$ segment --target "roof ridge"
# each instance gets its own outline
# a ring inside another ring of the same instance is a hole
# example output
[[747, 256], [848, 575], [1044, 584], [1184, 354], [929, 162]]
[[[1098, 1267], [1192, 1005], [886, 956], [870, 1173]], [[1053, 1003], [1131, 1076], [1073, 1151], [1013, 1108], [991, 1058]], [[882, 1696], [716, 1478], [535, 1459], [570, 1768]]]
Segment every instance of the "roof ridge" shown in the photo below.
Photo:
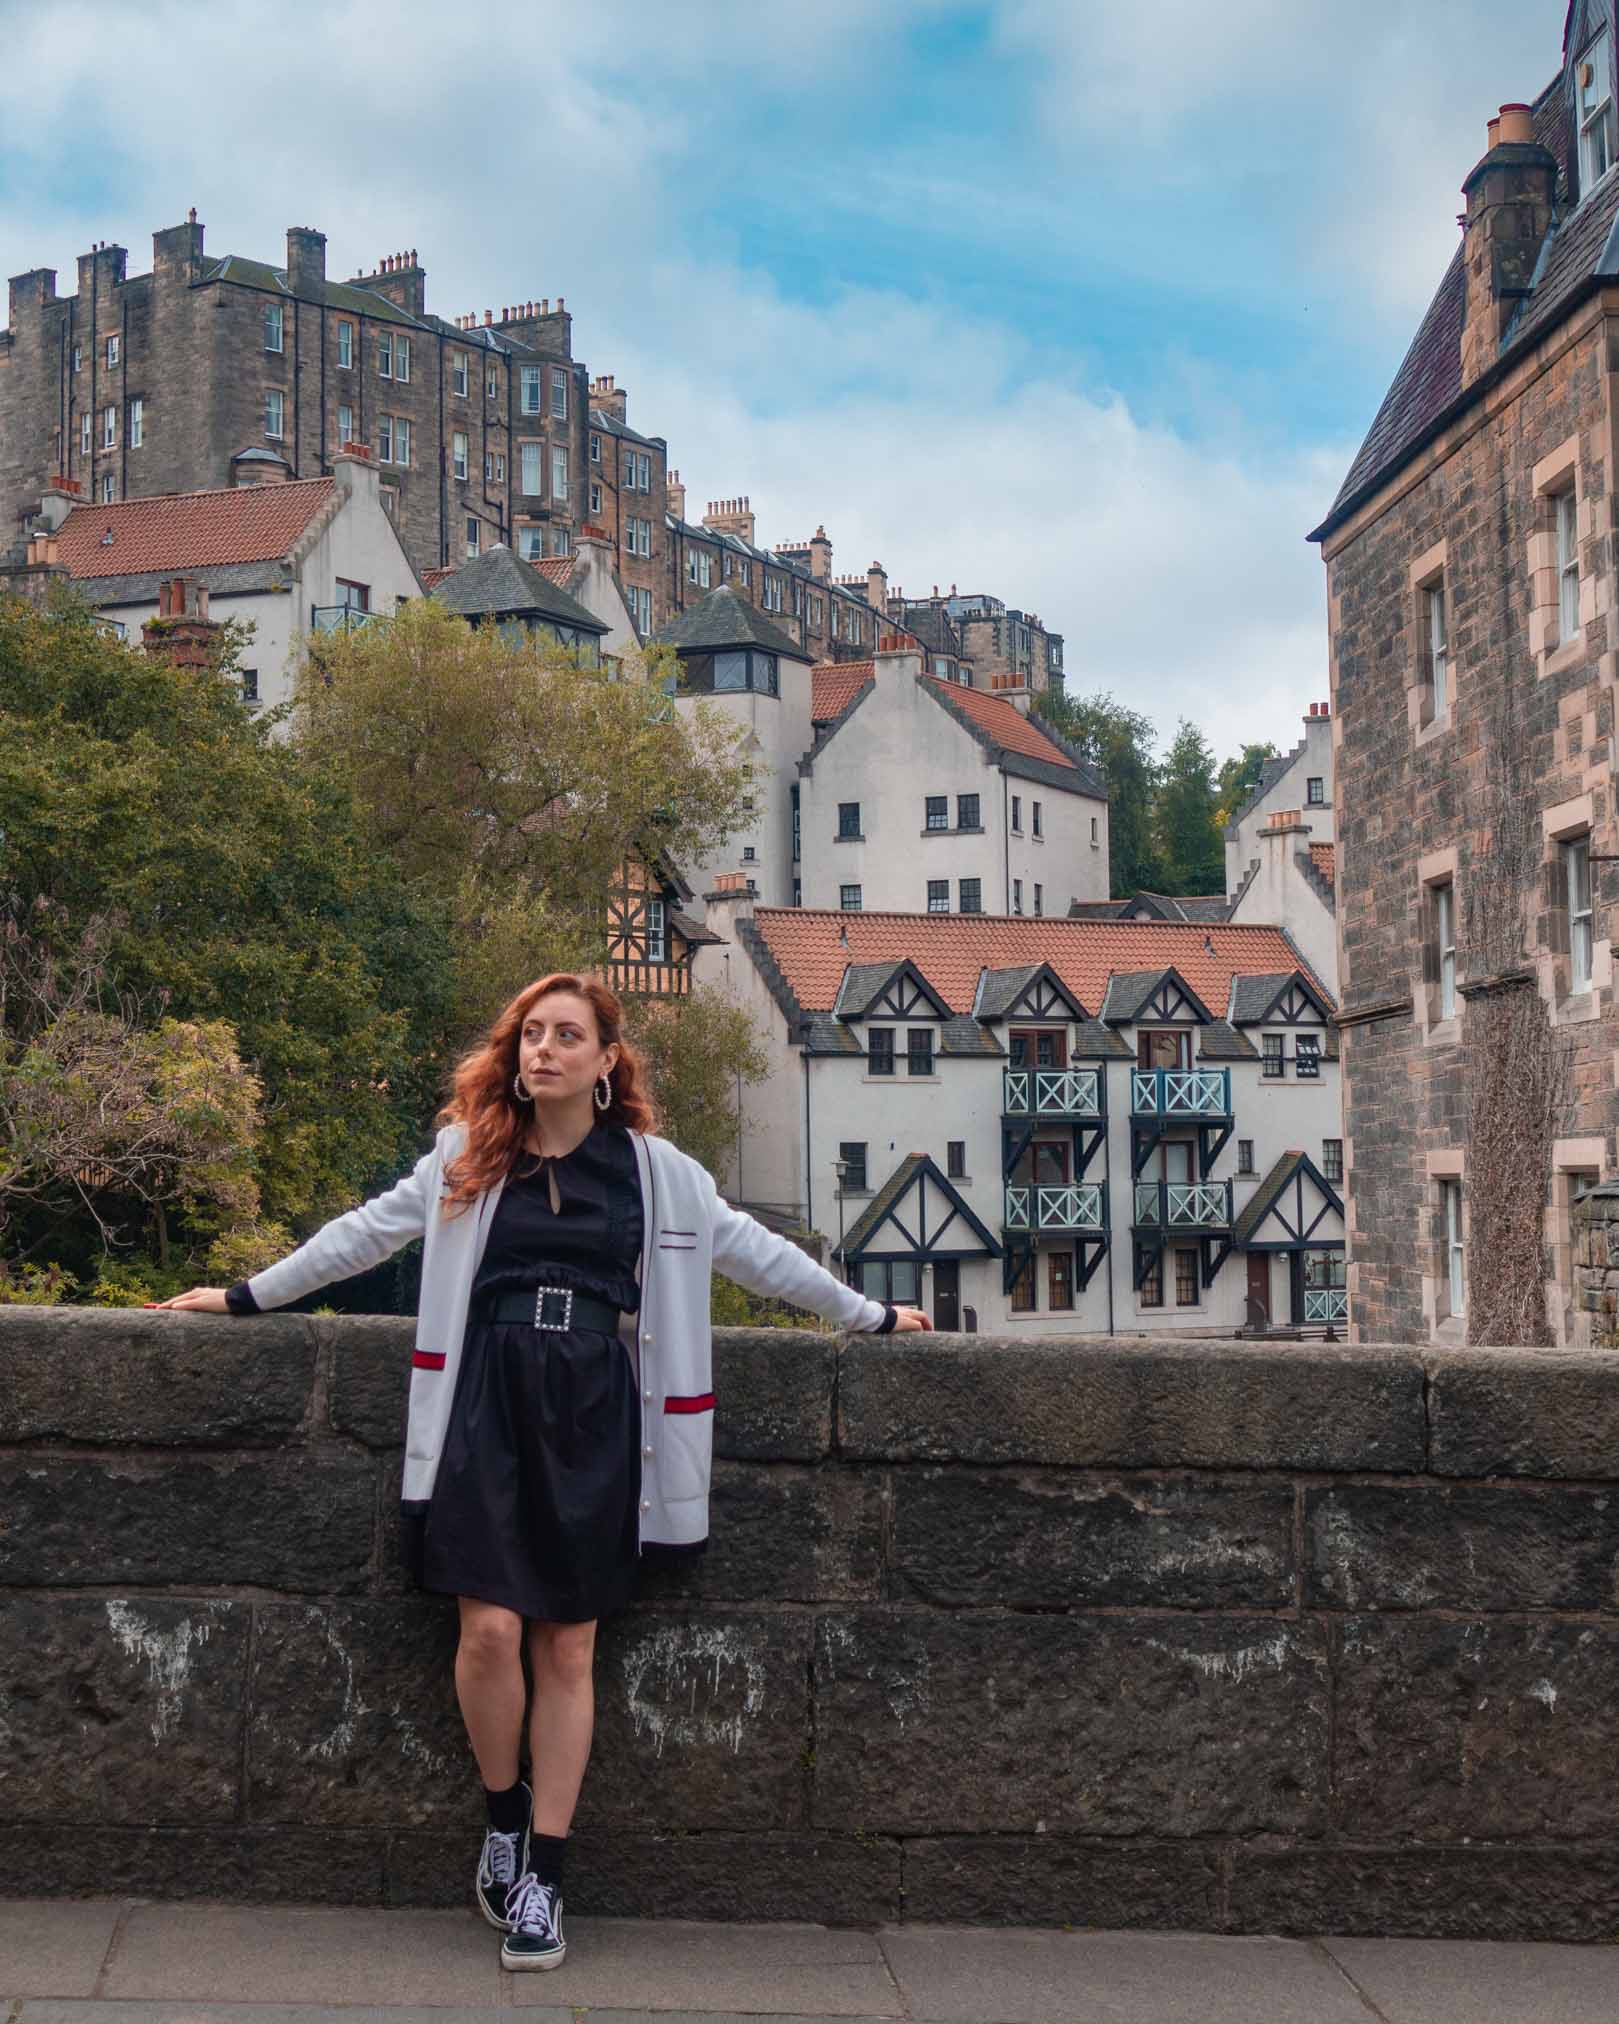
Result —
[[274, 486], [248, 485], [196, 488], [178, 492], [143, 494], [108, 502], [78, 501], [70, 509], [70, 513], [92, 510], [103, 513], [159, 504], [165, 501], [226, 497], [247, 499], [273, 491], [281, 493], [303, 486], [335, 485], [337, 481], [331, 473], [315, 477], [283, 480]]

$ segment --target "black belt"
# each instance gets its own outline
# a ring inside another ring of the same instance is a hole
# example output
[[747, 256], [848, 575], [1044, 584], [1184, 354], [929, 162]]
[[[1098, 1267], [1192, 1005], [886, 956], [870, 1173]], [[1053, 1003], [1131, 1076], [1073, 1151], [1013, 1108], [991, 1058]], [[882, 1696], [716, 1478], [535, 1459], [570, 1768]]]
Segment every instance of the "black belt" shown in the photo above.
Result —
[[485, 1319], [498, 1323], [529, 1326], [541, 1331], [562, 1331], [571, 1328], [583, 1328], [617, 1334], [621, 1311], [610, 1301], [568, 1288], [537, 1286], [502, 1292], [478, 1304], [478, 1311]]

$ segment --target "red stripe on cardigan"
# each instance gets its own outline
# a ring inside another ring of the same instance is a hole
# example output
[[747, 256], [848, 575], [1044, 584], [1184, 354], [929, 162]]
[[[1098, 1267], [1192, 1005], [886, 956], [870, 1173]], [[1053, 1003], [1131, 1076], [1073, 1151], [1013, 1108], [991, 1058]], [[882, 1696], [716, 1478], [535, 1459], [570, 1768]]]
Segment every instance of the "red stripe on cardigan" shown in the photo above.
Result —
[[413, 1352], [413, 1367], [432, 1370], [443, 1370], [446, 1362], [446, 1353], [417, 1349]]
[[715, 1409], [715, 1393], [709, 1392], [697, 1395], [676, 1395], [667, 1397], [664, 1404], [665, 1414], [698, 1413]]

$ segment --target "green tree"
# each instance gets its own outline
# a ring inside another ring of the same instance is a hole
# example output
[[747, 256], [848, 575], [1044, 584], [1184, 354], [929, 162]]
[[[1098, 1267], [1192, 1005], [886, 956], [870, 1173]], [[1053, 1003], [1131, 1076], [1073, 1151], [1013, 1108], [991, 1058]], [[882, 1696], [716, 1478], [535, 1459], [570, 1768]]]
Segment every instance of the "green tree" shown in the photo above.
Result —
[[1157, 736], [1149, 719], [1100, 692], [1078, 699], [1058, 690], [1038, 693], [1035, 706], [1042, 716], [1102, 772], [1109, 790], [1110, 893], [1120, 898], [1138, 890], [1162, 890], [1165, 874], [1155, 835], [1154, 810], [1159, 771], [1154, 749]]
[[429, 598], [409, 605], [388, 625], [325, 638], [307, 662], [295, 694], [294, 735], [306, 755], [343, 770], [374, 841], [404, 877], [466, 898], [469, 877], [482, 893], [530, 892], [557, 915], [602, 914], [611, 883], [630, 852], [663, 852], [676, 861], [704, 855], [740, 825], [751, 775], [735, 726], [712, 705], [677, 711], [657, 681], [582, 664], [570, 651], [478, 627]]
[[1248, 743], [1243, 746], [1240, 755], [1227, 759], [1220, 767], [1216, 784], [1217, 806], [1215, 819], [1222, 831], [1257, 790], [1266, 763], [1278, 756], [1275, 745], [1268, 741], [1263, 743]]
[[[70, 598], [42, 613], [16, 599], [0, 600], [0, 887], [46, 938], [77, 935], [95, 917], [109, 922], [103, 957], [109, 986], [143, 1006], [142, 1021], [230, 1026], [241, 1062], [263, 1087], [264, 1117], [251, 1162], [265, 1221], [304, 1228], [350, 1204], [417, 1150], [447, 1063], [449, 906], [413, 891], [369, 847], [340, 773], [271, 738], [240, 701], [229, 640], [219, 668], [185, 670], [105, 637]], [[83, 1220], [69, 1236], [83, 1249], [96, 1234]]]
[[1167, 754], [1160, 779], [1156, 813], [1157, 840], [1166, 874], [1165, 892], [1177, 896], [1217, 894], [1224, 890], [1224, 846], [1216, 821], [1217, 797], [1213, 754], [1206, 738], [1196, 726], [1183, 718]]

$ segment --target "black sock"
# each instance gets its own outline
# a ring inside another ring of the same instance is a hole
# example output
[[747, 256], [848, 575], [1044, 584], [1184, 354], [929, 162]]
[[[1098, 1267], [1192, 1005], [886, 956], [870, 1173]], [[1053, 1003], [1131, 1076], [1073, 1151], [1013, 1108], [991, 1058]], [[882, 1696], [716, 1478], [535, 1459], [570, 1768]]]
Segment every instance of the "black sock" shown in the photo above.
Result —
[[529, 1813], [529, 1800], [520, 1779], [503, 1791], [484, 1787], [490, 1827], [502, 1833], [520, 1833], [527, 1822]]
[[567, 1837], [554, 1837], [531, 1831], [529, 1845], [529, 1866], [536, 1874], [540, 1882], [553, 1888], [560, 1897], [563, 1880], [565, 1850], [567, 1845]]

